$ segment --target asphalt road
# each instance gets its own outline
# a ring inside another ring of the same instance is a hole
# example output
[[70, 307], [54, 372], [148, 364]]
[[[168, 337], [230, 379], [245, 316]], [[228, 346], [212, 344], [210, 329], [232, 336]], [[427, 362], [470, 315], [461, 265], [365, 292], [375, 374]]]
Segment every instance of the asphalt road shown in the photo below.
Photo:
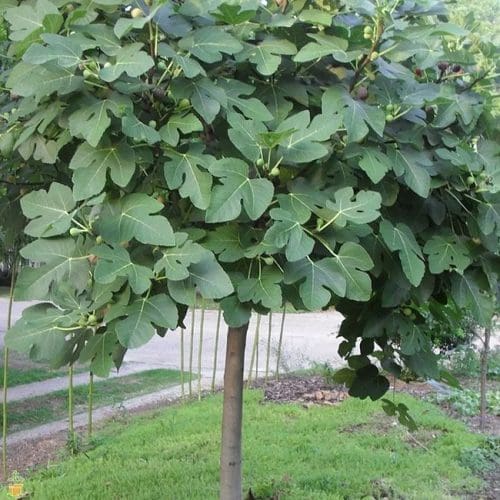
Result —
[[[323, 312], [319, 313], [286, 313], [280, 364], [280, 371], [285, 371], [308, 367], [313, 363], [327, 362], [333, 365], [340, 365], [340, 360], [336, 351], [340, 340], [335, 337], [343, 317], [337, 312]], [[134, 371], [142, 364], [144, 369], [163, 367], [180, 369], [181, 365], [181, 331], [168, 331], [164, 338], [156, 336], [147, 344], [139, 348], [128, 350], [124, 361], [125, 367], [134, 365]], [[201, 368], [205, 373], [213, 368], [217, 319], [217, 311], [206, 310], [205, 315]], [[265, 372], [269, 322], [269, 316], [261, 316], [258, 350], [253, 364], [258, 363], [258, 369], [261, 374]], [[280, 312], [272, 314], [269, 369], [274, 372], [276, 368], [276, 357], [282, 316]], [[254, 314], [250, 323], [247, 340], [245, 377], [247, 376], [256, 330], [257, 316]], [[195, 316], [195, 326], [193, 340], [193, 370], [197, 370], [201, 317], [201, 310], [197, 310]], [[220, 334], [217, 352], [217, 365], [219, 373], [223, 371], [226, 341], [225, 324], [221, 322]], [[188, 370], [189, 364], [191, 337], [191, 315], [189, 312], [186, 319], [186, 329], [184, 333], [184, 368]], [[6, 329], [8, 300], [0, 297], [0, 343], [3, 344], [3, 335]], [[13, 320], [20, 317], [23, 309], [31, 303], [23, 302], [15, 302], [13, 309]]]

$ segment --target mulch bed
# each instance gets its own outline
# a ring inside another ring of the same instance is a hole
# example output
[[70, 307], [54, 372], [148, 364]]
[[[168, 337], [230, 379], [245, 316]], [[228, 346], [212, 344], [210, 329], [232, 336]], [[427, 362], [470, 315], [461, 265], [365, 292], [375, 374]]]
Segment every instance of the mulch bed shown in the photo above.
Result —
[[258, 380], [251, 386], [264, 390], [264, 400], [277, 403], [285, 403], [298, 402], [307, 407], [313, 404], [328, 405], [332, 405], [340, 403], [348, 397], [347, 389], [342, 385], [336, 385], [326, 384], [322, 376], [304, 377], [288, 376], [279, 380], [270, 380], [266, 382], [263, 380]]

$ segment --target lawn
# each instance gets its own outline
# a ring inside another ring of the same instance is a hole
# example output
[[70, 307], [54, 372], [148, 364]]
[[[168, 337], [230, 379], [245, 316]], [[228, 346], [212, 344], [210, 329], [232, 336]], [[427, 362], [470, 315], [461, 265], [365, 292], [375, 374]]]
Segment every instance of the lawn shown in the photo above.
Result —
[[[94, 383], [93, 399], [94, 407], [120, 403], [125, 400], [142, 394], [154, 392], [180, 383], [180, 370], [155, 369], [135, 374], [98, 381]], [[13, 432], [29, 428], [66, 417], [67, 413], [67, 403], [68, 391], [60, 390], [45, 395], [10, 403], [8, 409], [8, 430]], [[74, 387], [74, 396], [75, 414], [87, 410], [88, 384]], [[187, 379], [187, 372], [184, 379]]]
[[[381, 412], [380, 403], [350, 399], [338, 406], [315, 406], [307, 409], [297, 404], [278, 405], [262, 402], [262, 392], [254, 390], [246, 392], [244, 435], [244, 474], [246, 491], [251, 487], [256, 497], [304, 500], [377, 498], [381, 497], [415, 499], [457, 498], [480, 487], [482, 482], [460, 463], [460, 456], [464, 448], [477, 446], [484, 439], [467, 431], [464, 425], [447, 417], [433, 405], [404, 395], [396, 397], [408, 404], [420, 427], [418, 431], [412, 435]], [[96, 438], [96, 447], [87, 453], [51, 466], [33, 476], [25, 485], [35, 499], [145, 499], [160, 498], [180, 500], [216, 499], [218, 495], [218, 470], [221, 399], [219, 395], [185, 405], [172, 407], [133, 419], [127, 426], [116, 422], [107, 426]]]
[[[9, 353], [8, 376], [8, 387], [37, 382], [57, 377], [63, 377], [68, 375], [68, 368], [54, 369], [49, 368], [46, 364], [36, 363], [30, 360], [28, 356], [11, 350]], [[4, 350], [0, 348], [0, 369], [3, 378], [3, 370]], [[75, 366], [74, 373], [88, 372], [88, 367], [80, 366]]]

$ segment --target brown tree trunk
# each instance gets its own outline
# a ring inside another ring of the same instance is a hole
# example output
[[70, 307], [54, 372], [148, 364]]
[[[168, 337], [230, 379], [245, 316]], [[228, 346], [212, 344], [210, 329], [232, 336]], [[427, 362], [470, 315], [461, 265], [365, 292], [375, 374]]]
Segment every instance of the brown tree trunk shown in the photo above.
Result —
[[242, 461], [241, 448], [243, 397], [243, 377], [245, 348], [248, 324], [238, 328], [229, 327], [228, 331], [224, 379], [224, 393], [222, 427], [222, 436], [220, 466], [220, 500], [242, 500], [242, 476], [241, 467]]
[[487, 400], [486, 396], [487, 388], [487, 382], [488, 360], [490, 347], [491, 327], [487, 327], [484, 332], [483, 349], [481, 353], [480, 366], [480, 429], [484, 431], [485, 424], [487, 405]]

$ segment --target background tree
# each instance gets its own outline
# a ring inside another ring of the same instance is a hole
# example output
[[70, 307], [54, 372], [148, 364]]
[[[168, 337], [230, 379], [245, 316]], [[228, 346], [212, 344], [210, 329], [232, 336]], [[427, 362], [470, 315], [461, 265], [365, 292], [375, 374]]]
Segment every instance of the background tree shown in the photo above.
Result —
[[[129, 8], [118, 0], [33, 0], [3, 9], [10, 37], [8, 53], [15, 63], [4, 84], [10, 93], [1, 130], [3, 160], [31, 192], [21, 197], [21, 208], [28, 221], [24, 232], [33, 239], [20, 253], [41, 266], [21, 270], [16, 298], [44, 301], [28, 309], [7, 335], [7, 345], [57, 366], [81, 361], [101, 377], [121, 363], [126, 351], [179, 326], [198, 296], [219, 301], [229, 328], [226, 360], [221, 499], [241, 498], [241, 399], [245, 337], [251, 311], [264, 314], [288, 301], [299, 311], [334, 307], [345, 315], [340, 352], [350, 364], [340, 375], [354, 396], [380, 398], [390, 385], [382, 369], [398, 376], [404, 364], [420, 376], [441, 378], [422, 308], [433, 314], [451, 301], [468, 310], [481, 325], [492, 317], [498, 280], [500, 223], [499, 208], [498, 128], [494, 113], [495, 96], [474, 90], [496, 76], [494, 44], [470, 40], [468, 31], [446, 22], [444, 4], [432, 1], [317, 1], [276, 2], [207, 0], [139, 2]], [[407, 408], [386, 400], [385, 408], [408, 424]], [[488, 63], [476, 68], [476, 54], [483, 56]]]

